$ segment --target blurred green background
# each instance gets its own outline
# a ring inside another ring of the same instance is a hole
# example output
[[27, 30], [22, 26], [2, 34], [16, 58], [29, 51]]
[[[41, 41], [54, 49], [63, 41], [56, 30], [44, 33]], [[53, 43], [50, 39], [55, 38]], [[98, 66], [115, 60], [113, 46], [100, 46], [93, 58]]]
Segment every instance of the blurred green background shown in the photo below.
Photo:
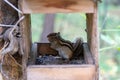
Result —
[[[100, 59], [99, 57], [100, 71], [100, 80], [120, 80], [120, 0], [103, 0], [103, 2], [101, 3], [99, 3], [99, 11], [98, 13], [99, 17], [98, 24], [100, 35], [99, 34], [100, 46], [99, 53]], [[62, 36], [63, 37], [72, 41], [74, 41], [76, 38], [81, 37], [86, 41], [86, 31], [85, 33], [86, 25], [86, 18], [85, 14], [75, 13], [71, 13], [67, 14], [57, 13], [59, 14], [55, 14], [54, 28], [54, 32], [60, 32]], [[35, 42], [39, 42], [40, 40], [43, 29], [43, 25], [45, 16], [45, 14], [33, 14], [31, 15], [32, 23], [32, 41]]]

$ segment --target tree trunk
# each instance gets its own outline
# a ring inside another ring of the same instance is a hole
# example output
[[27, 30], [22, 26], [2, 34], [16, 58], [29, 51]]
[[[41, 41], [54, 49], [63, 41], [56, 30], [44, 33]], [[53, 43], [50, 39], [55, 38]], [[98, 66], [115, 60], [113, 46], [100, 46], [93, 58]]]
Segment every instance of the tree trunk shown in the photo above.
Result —
[[46, 37], [49, 33], [53, 32], [54, 28], [54, 26], [55, 14], [46, 14], [45, 17], [43, 27], [43, 31], [41, 37], [41, 42], [48, 42], [47, 37]]
[[[19, 50], [16, 54], [12, 55], [8, 53], [6, 54], [5, 55], [3, 59], [2, 68], [1, 72], [4, 80], [23, 80], [21, 79], [22, 77], [22, 67], [19, 65], [17, 65], [22, 63], [22, 56], [18, 54]], [[16, 11], [6, 3], [5, 4], [4, 0], [0, 0], [0, 24], [6, 24], [10, 25], [15, 24], [18, 19], [18, 15], [17, 11]], [[18, 3], [18, 0], [9, 0], [11, 3], [17, 7]], [[9, 28], [4, 28], [0, 27], [0, 34], [4, 34], [4, 32]], [[2, 45], [1, 44], [4, 44], [4, 41], [0, 40], [1, 42], [0, 41], [0, 49], [4, 46]]]

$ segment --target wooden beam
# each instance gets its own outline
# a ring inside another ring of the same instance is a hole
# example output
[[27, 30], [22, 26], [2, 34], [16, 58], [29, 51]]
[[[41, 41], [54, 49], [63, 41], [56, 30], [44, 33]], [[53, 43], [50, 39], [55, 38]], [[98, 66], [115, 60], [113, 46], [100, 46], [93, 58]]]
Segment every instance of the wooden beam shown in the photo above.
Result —
[[94, 80], [95, 72], [95, 66], [93, 65], [42, 65], [44, 66], [40, 65], [38, 66], [28, 66], [27, 71], [27, 73], [28, 77], [27, 75], [28, 80]]
[[24, 14], [37, 13], [59, 13], [63, 12], [61, 13], [76, 12], [91, 13], [95, 12], [94, 11], [94, 2], [91, 0], [21, 0], [21, 8]]
[[87, 25], [88, 37], [88, 43], [91, 51], [96, 61], [96, 64], [98, 64], [98, 52], [99, 42], [98, 38], [99, 40], [98, 36], [98, 32], [97, 21], [97, 14], [95, 13], [93, 14], [87, 14], [87, 23], [88, 21]]
[[[99, 61], [98, 63], [99, 55], [98, 57], [99, 50], [98, 52], [99, 48], [99, 39], [98, 26], [97, 27], [98, 23], [97, 25], [98, 18], [97, 13], [97, 3], [93, 6], [95, 7], [94, 12], [95, 13], [90, 13], [86, 14], [87, 18], [87, 34], [89, 46], [95, 60], [96, 68], [96, 76], [98, 79], [99, 75]], [[98, 80], [97, 78], [96, 80]]]
[[27, 80], [27, 73], [26, 72], [28, 60], [31, 50], [31, 42], [32, 44], [31, 39], [31, 22], [30, 15], [25, 15], [24, 14], [25, 18], [20, 24], [20, 30], [22, 34], [22, 40], [21, 38], [20, 42], [22, 46], [21, 49], [22, 47], [23, 53], [21, 53], [22, 55], [22, 66], [23, 70], [22, 68], [23, 72], [23, 80]]

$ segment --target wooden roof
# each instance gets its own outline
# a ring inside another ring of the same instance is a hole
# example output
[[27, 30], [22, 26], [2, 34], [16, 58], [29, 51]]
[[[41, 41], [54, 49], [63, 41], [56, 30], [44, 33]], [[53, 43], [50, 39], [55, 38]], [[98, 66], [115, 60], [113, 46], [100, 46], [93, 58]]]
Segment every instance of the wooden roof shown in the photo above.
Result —
[[93, 0], [20, 0], [21, 8], [23, 12], [23, 13], [27, 14], [34, 13], [59, 13], [63, 12], [61, 13], [74, 12], [78, 12], [89, 13], [93, 13], [94, 11], [94, 4]]

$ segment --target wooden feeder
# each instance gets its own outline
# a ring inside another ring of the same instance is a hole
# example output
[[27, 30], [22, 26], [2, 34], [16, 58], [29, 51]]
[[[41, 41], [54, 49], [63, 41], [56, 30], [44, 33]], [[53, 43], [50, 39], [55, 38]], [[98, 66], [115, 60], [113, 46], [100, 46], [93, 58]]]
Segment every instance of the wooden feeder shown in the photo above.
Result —
[[[99, 44], [98, 40], [98, 36], [97, 17], [97, 1], [95, 2], [91, 0], [18, 0], [18, 5], [20, 10], [22, 10], [25, 17], [25, 18], [20, 24], [20, 29], [22, 32], [22, 42], [23, 46], [22, 47], [24, 51], [24, 54], [22, 58], [22, 63], [24, 78], [24, 80], [98, 80], [99, 73], [98, 68], [98, 48]], [[30, 57], [33, 63], [34, 63], [34, 59], [36, 58], [36, 55], [40, 55], [39, 52], [47, 53], [52, 54], [52, 53], [56, 53], [55, 51], [50, 49], [49, 44], [50, 43], [36, 43], [34, 48], [35, 54], [31, 51], [32, 47], [31, 36], [31, 26], [30, 21], [31, 23], [30, 14], [35, 13], [76, 13], [74, 12], [84, 13], [86, 14], [87, 30], [87, 38], [88, 44], [89, 45], [85, 44], [83, 46], [84, 57], [87, 64], [77, 65], [27, 65], [28, 61], [28, 57], [30, 54]]]

